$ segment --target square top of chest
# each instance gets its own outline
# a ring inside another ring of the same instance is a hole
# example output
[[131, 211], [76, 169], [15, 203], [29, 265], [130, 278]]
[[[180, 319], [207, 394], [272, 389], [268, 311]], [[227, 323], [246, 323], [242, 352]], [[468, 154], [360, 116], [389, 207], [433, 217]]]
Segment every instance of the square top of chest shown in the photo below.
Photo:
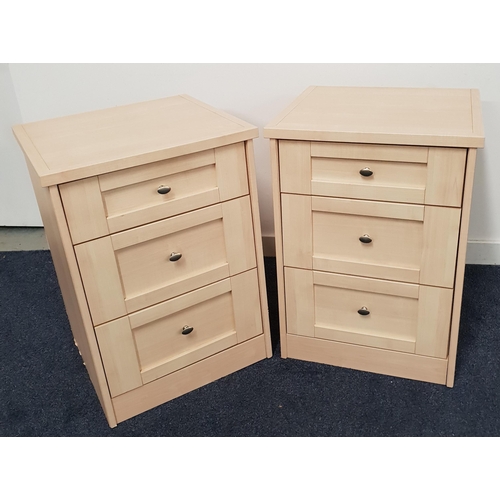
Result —
[[121, 106], [19, 125], [13, 128], [16, 138], [30, 159], [43, 187], [101, 174], [117, 170], [197, 152], [255, 138], [259, 135], [257, 127], [186, 95], [181, 95], [134, 104]]
[[382, 144], [397, 144], [450, 147], [484, 147], [484, 141], [479, 92], [474, 89], [388, 88], [310, 86], [279, 115], [264, 128], [264, 137], [277, 139], [325, 141]]

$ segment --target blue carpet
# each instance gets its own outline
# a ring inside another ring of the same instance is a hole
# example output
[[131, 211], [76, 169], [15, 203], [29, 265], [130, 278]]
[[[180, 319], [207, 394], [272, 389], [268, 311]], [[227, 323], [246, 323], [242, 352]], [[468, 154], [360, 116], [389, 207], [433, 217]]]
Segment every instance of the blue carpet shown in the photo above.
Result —
[[109, 428], [71, 334], [49, 251], [0, 252], [0, 436], [500, 436], [500, 266], [466, 266], [464, 295], [455, 384], [454, 388], [367, 373], [279, 357], [275, 259], [265, 258], [273, 339], [274, 356], [124, 422], [114, 429]]

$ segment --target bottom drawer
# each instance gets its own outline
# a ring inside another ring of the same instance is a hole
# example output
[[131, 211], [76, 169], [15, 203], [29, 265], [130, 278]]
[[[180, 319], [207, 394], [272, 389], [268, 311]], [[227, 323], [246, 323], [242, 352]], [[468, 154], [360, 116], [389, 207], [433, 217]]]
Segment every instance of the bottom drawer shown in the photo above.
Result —
[[312, 337], [352, 344], [439, 358], [447, 358], [453, 290], [449, 289], [397, 282], [291, 268], [285, 268], [286, 312], [286, 321], [287, 333], [301, 336]]
[[257, 270], [252, 270], [212, 284], [148, 308], [99, 326], [95, 330], [111, 394], [114, 397], [141, 386], [258, 335], [263, 332], [258, 283]]

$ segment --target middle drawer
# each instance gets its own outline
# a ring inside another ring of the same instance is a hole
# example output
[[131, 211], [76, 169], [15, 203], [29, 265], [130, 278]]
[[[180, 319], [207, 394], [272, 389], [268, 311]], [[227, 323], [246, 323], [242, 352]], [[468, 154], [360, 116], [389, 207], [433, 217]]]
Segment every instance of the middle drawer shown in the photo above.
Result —
[[283, 249], [285, 266], [431, 285], [452, 288], [454, 281], [454, 274], [461, 210], [456, 208], [428, 206], [282, 194], [282, 211]]
[[119, 233], [74, 246], [94, 325], [100, 324], [255, 267], [256, 263], [250, 201], [246, 196]]

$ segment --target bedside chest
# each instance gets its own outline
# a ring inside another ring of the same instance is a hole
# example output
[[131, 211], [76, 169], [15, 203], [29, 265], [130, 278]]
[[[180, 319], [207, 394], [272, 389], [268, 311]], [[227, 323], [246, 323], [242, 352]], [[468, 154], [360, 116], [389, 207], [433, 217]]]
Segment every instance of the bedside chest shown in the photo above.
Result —
[[310, 87], [264, 129], [264, 136], [271, 139], [275, 230], [282, 356], [453, 386], [472, 188], [477, 148], [484, 146], [479, 94], [476, 90], [432, 89]]
[[13, 131], [26, 157], [72, 331], [110, 426], [272, 355], [271, 348], [252, 139], [258, 136], [257, 128], [185, 95], [16, 126]]

